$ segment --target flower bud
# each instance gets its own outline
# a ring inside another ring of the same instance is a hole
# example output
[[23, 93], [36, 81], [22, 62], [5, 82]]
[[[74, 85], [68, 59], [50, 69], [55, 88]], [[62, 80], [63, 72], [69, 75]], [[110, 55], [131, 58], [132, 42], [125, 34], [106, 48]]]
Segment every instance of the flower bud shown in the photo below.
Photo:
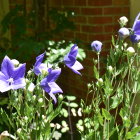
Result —
[[13, 59], [11, 60], [14, 65], [14, 66], [18, 66], [19, 65], [19, 61], [15, 59]]
[[22, 130], [20, 127], [18, 130], [17, 128], [17, 133], [20, 134]]
[[140, 48], [140, 42], [138, 43], [137, 44], [138, 48]]
[[126, 25], [128, 21], [127, 17], [123, 16], [121, 18], [120, 16], [119, 23], [123, 26], [125, 26]]
[[111, 74], [113, 70], [113, 67], [112, 66], [108, 66], [108, 70]]
[[38, 105], [43, 105], [43, 98], [39, 98], [38, 103], [40, 104]]
[[36, 95], [33, 95], [32, 97], [35, 102], [36, 99]]
[[100, 41], [96, 40], [97, 41], [93, 41], [91, 44], [91, 46], [92, 50], [93, 50], [98, 53], [100, 52], [102, 47], [102, 43]]
[[35, 87], [36, 86], [32, 83], [31, 82], [28, 88], [28, 91], [33, 92]]
[[58, 100], [62, 101], [64, 98], [62, 94], [61, 93], [58, 97]]
[[27, 121], [28, 119], [27, 115], [26, 117], [25, 115], [24, 120]]
[[121, 39], [124, 39], [130, 35], [130, 33], [128, 29], [124, 27], [122, 28], [120, 28], [118, 32], [119, 35]]
[[128, 55], [132, 55], [136, 52], [135, 51], [133, 47], [128, 47], [127, 50], [126, 50]]
[[98, 79], [99, 84], [103, 84], [103, 79], [101, 78]]

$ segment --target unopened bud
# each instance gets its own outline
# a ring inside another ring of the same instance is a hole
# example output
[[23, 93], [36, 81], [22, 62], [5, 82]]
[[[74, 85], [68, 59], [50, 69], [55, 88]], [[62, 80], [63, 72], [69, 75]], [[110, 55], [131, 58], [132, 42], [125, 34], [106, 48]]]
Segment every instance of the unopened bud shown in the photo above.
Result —
[[19, 65], [19, 61], [15, 59], [13, 59], [11, 60], [14, 65], [14, 66], [18, 66]]
[[118, 32], [119, 35], [121, 39], [124, 39], [130, 35], [130, 33], [128, 29], [124, 27], [122, 28], [120, 28]]
[[128, 47], [127, 50], [126, 50], [128, 55], [132, 55], [136, 52], [135, 51], [133, 47]]
[[122, 25], [120, 26], [125, 26], [126, 25], [128, 21], [127, 17], [123, 16], [121, 18], [120, 16], [119, 23]]
[[20, 127], [18, 130], [17, 128], [17, 133], [20, 134], [22, 130]]
[[28, 91], [33, 92], [35, 87], [36, 86], [32, 83], [31, 82], [28, 88]]
[[111, 73], [113, 71], [113, 67], [112, 66], [108, 66], [108, 71]]

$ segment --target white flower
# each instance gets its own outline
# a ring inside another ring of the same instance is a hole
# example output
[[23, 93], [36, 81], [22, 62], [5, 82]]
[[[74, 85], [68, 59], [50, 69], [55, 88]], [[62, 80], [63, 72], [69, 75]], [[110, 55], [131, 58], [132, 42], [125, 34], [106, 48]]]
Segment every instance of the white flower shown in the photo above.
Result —
[[123, 26], [127, 24], [128, 20], [127, 17], [123, 16], [121, 17], [120, 17], [119, 21], [122, 26], [123, 24]]

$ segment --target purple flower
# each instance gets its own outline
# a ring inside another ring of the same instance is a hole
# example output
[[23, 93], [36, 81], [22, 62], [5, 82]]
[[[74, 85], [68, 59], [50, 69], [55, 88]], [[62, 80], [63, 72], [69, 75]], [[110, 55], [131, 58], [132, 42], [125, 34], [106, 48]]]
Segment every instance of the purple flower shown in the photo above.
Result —
[[43, 69], [44, 71], [48, 71], [47, 65], [43, 63], [42, 63], [45, 53], [46, 52], [43, 53], [37, 57], [36, 58], [36, 62], [34, 66], [33, 70], [36, 75], [40, 75], [38, 74], [42, 73]]
[[139, 42], [140, 38], [140, 22], [139, 18], [140, 16], [140, 12], [135, 19], [132, 29], [133, 34], [131, 35], [130, 36], [131, 41], [134, 43], [135, 43]]
[[102, 43], [100, 41], [96, 40], [97, 41], [93, 41], [91, 44], [92, 49], [96, 52], [99, 53], [100, 52], [102, 47]]
[[78, 47], [75, 43], [75, 45], [73, 45], [69, 53], [64, 57], [64, 61], [65, 65], [69, 68], [75, 73], [81, 75], [81, 74], [78, 70], [84, 69], [83, 68], [83, 67], [81, 63], [76, 60], [76, 57], [78, 53]]
[[14, 67], [14, 64], [13, 63], [8, 56], [5, 56], [1, 65], [0, 78], [0, 90], [1, 92], [5, 92], [11, 89], [15, 89], [24, 88], [26, 84], [25, 81], [24, 77], [25, 73], [25, 68], [26, 70], [25, 65], [27, 64], [23, 64], [18, 67]]
[[61, 69], [52, 70], [50, 67], [48, 70], [48, 75], [42, 80], [40, 85], [51, 97], [54, 101], [56, 103], [57, 102], [56, 98], [54, 94], [59, 93], [63, 93], [62, 89], [58, 86], [55, 82], [60, 74], [61, 73]]
[[124, 39], [130, 35], [130, 33], [128, 29], [124, 27], [123, 27], [119, 29], [118, 33], [121, 39]]

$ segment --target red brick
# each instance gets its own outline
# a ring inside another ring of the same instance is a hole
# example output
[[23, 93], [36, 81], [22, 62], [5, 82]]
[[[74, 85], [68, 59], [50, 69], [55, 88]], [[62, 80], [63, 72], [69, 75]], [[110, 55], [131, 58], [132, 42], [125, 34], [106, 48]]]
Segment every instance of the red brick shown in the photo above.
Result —
[[93, 24], [101, 24], [112, 23], [112, 17], [88, 17], [88, 23]]
[[101, 6], [112, 5], [112, 0], [88, 0], [88, 6]]
[[74, 12], [75, 12], [75, 15], [82, 13], [80, 12], [80, 8], [78, 7], [69, 7], [66, 9]]
[[105, 25], [104, 27], [104, 31], [107, 32], [116, 32], [119, 28], [119, 24], [115, 24], [111, 25]]
[[[106, 7], [108, 8], [104, 8], [103, 12], [104, 10], [103, 14], [108, 15], [116, 15], [122, 13], [122, 8], [118, 7], [117, 8], [113, 7]], [[117, 13], [117, 11], [118, 11], [118, 12]]]
[[[74, 4], [74, 0], [62, 0], [63, 7], [64, 6], [73, 6]], [[55, 0], [58, 1], [60, 0]]]
[[[86, 0], [75, 0], [75, 6], [86, 6]], [[69, 0], [66, 0], [66, 1], [69, 1]], [[70, 0], [71, 1], [71, 0]]]
[[122, 9], [122, 14], [126, 14], [129, 15], [130, 13], [130, 7], [125, 7], [123, 8]]
[[111, 40], [111, 34], [99, 34], [95, 35], [89, 35], [88, 38], [90, 42], [94, 40], [100, 40], [101, 42], [109, 40]]
[[87, 37], [88, 35], [84, 33], [76, 33], [75, 38], [76, 38], [83, 41], [87, 41]]
[[70, 31], [65, 31], [64, 33], [64, 37], [70, 38], [74, 38], [74, 32]]
[[99, 32], [103, 32], [103, 26], [102, 25], [100, 26], [95, 25], [95, 26], [86, 25], [82, 25], [82, 32], [93, 33]]
[[130, 1], [129, 3], [129, 0], [113, 0], [113, 5], [129, 5]]
[[82, 8], [81, 10], [81, 14], [86, 15], [102, 15], [102, 8]]
[[78, 23], [85, 23], [83, 24], [87, 23], [87, 18], [83, 16], [76, 16], [75, 18], [75, 22]]

